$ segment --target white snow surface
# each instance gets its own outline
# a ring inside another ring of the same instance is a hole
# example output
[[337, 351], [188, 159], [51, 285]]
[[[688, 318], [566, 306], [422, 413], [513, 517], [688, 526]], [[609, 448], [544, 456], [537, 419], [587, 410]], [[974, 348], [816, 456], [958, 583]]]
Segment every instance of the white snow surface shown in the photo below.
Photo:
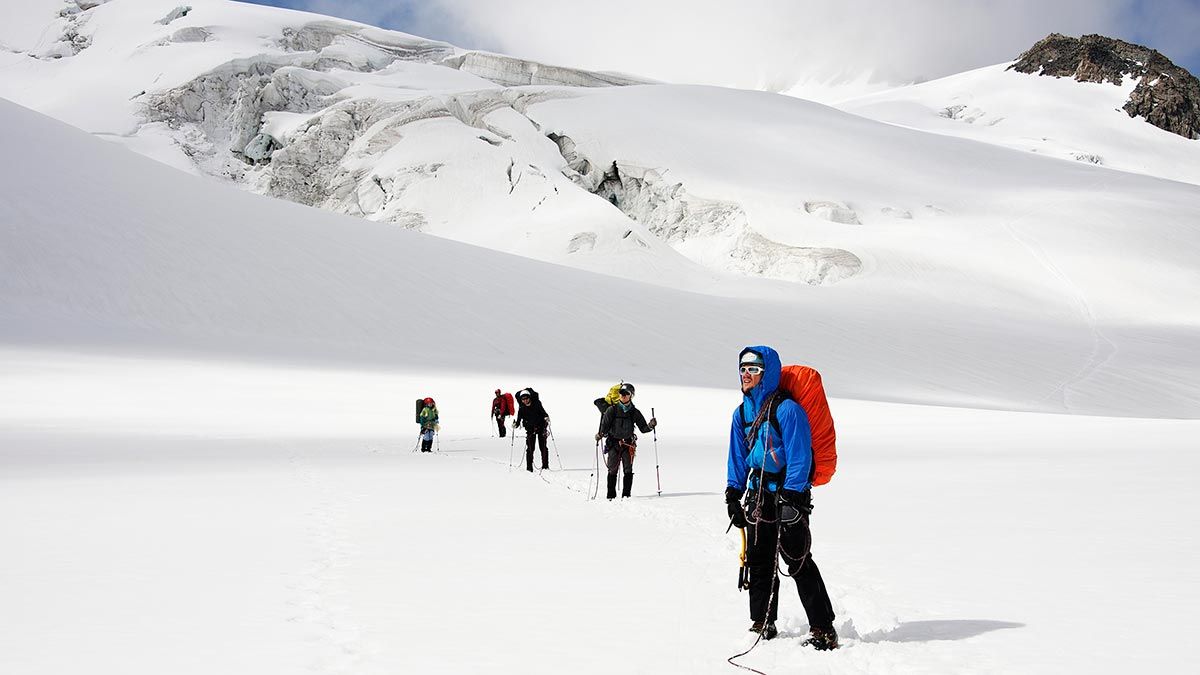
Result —
[[[0, 566], [4, 639], [0, 669], [7, 673], [95, 673], [429, 672], [734, 673], [724, 659], [748, 647], [746, 597], [735, 590], [737, 539], [724, 533], [724, 458], [728, 419], [737, 391], [642, 384], [637, 399], [660, 416], [658, 442], [643, 437], [636, 462], [633, 499], [615, 503], [587, 500], [594, 461], [592, 396], [606, 383], [559, 378], [320, 368], [6, 349], [0, 356], [0, 534], [9, 545]], [[842, 459], [833, 482], [815, 490], [814, 553], [830, 590], [844, 647], [832, 654], [800, 647], [806, 620], [790, 582], [784, 579], [779, 640], [761, 645], [741, 662], [767, 672], [936, 673], [1186, 672], [1191, 658], [1189, 617], [1200, 594], [1196, 538], [1188, 524], [1200, 514], [1194, 489], [1196, 422], [994, 412], [833, 400]], [[526, 474], [506, 439], [491, 438], [485, 413], [494, 386], [510, 389], [537, 386], [552, 417], [555, 440], [549, 473]], [[414, 454], [409, 398], [425, 393], [437, 396], [444, 421], [437, 454]], [[1130, 626], [1144, 626], [1153, 639], [1127, 640]]]
[[[322, 208], [544, 261], [652, 284], [656, 289], [611, 284], [604, 292], [631, 294], [624, 309], [596, 313], [570, 284], [551, 283], [595, 324], [571, 323], [567, 334], [533, 339], [559, 353], [605, 342], [597, 327], [613, 314], [642, 346], [652, 374], [710, 385], [725, 381], [702, 343], [741, 344], [743, 328], [714, 324], [761, 305], [760, 335], [799, 352], [831, 377], [834, 393], [855, 398], [1092, 414], [1200, 417], [1199, 187], [869, 121], [822, 105], [773, 94], [671, 85], [588, 87], [590, 74], [577, 73], [577, 86], [504, 86], [445, 64], [465, 54], [450, 45], [314, 15], [216, 0], [191, 2], [192, 11], [162, 25], [179, 5], [161, 0], [115, 0], [70, 17], [91, 46], [59, 59], [0, 53], [0, 94], [178, 168]], [[303, 294], [286, 274], [271, 287], [241, 293], [243, 306], [272, 307], [270, 312], [239, 318], [238, 334], [269, 334], [267, 351], [314, 338], [297, 332], [292, 306], [270, 297], [274, 288]], [[320, 331], [322, 341], [337, 333], [350, 345], [340, 355], [404, 351], [394, 335], [417, 336], [417, 329], [374, 316]], [[332, 262], [343, 289], [315, 282], [311, 293], [355, 298], [366, 313], [371, 301], [400, 303], [402, 285], [382, 286], [362, 267], [353, 280]], [[196, 235], [236, 217], [188, 183], [209, 216], [198, 226], [184, 227], [163, 200], [147, 221]], [[264, 132], [280, 143], [266, 164], [248, 165], [232, 153], [249, 147]], [[515, 332], [504, 293], [491, 294], [493, 333]], [[441, 272], [433, 301], [462, 302], [458, 279]], [[293, 228], [274, 223], [264, 238], [300, 248]], [[378, 267], [404, 267], [389, 248], [373, 248]], [[458, 350], [460, 360], [504, 358], [503, 347], [483, 352]], [[197, 263], [190, 249], [176, 251], [167, 272]], [[211, 41], [174, 40], [184, 28], [204, 29]], [[515, 262], [495, 272], [515, 281], [527, 268]], [[208, 320], [203, 312], [183, 317], [190, 327]], [[173, 314], [159, 322], [174, 331], [181, 324]], [[604, 172], [616, 165], [620, 181], [604, 181]], [[499, 55], [487, 67], [517, 67]], [[337, 227], [362, 228], [361, 221], [342, 219]], [[57, 24], [50, 0], [38, 0]], [[476, 339], [457, 334], [446, 346]], [[1148, 126], [1126, 118], [1129, 130]]]
[[1101, 165], [1115, 169], [1200, 184], [1200, 142], [1162, 130], [1121, 110], [1139, 80], [1126, 76], [1122, 84], [1078, 82], [1072, 79], [1019, 73], [1004, 63], [921, 83], [870, 94], [839, 102], [836, 107], [859, 115], [915, 129], [986, 142], [1054, 158]]
[[[736, 352], [747, 343], [775, 344], [786, 361], [817, 365], [833, 398], [841, 460], [832, 484], [815, 489], [814, 552], [832, 596], [844, 648], [821, 654], [800, 646], [805, 615], [785, 578], [779, 640], [762, 644], [740, 662], [767, 672], [934, 673], [1189, 672], [1192, 615], [1200, 597], [1195, 489], [1200, 408], [1200, 187], [874, 121], [806, 101], [759, 93], [664, 85], [582, 89], [587, 74], [551, 73], [581, 86], [507, 86], [416, 57], [377, 71], [315, 66], [277, 48], [283, 29], [348, 24], [301, 13], [206, 0], [164, 25], [179, 3], [116, 0], [59, 18], [60, 2], [33, 0], [0, 29], [0, 96], [0, 107], [0, 352], [0, 673], [739, 672], [724, 660], [750, 646], [745, 595], [735, 590], [737, 545], [722, 503]], [[313, 110], [269, 112], [262, 121], [285, 142], [279, 152], [322, 151], [355, 115], [379, 116], [345, 161], [310, 165], [340, 175], [412, 185], [380, 216], [315, 209], [246, 192], [267, 170], [221, 177], [224, 150], [187, 155], [234, 128], [146, 121], [132, 95], [170, 91], [239, 59], [262, 64], [264, 55], [300, 59], [271, 78], [275, 91], [340, 86]], [[638, 384], [637, 405], [658, 415], [659, 434], [640, 440], [632, 500], [593, 501], [595, 398], [620, 377]], [[530, 475], [484, 417], [493, 389], [538, 388], [553, 421], [552, 471]], [[862, 269], [822, 286], [763, 279], [712, 261], [739, 251], [779, 253], [778, 245], [852, 252]], [[355, 36], [315, 50], [331, 62], [370, 68], [382, 48], [462, 54], [450, 46], [357, 26]], [[550, 133], [563, 134], [600, 170], [617, 162], [628, 217], [574, 181]], [[412, 399], [435, 396], [443, 418], [437, 454], [413, 454]], [[51, 36], [70, 23], [84, 48], [72, 54], [29, 33], [43, 15]], [[514, 78], [539, 71], [496, 57], [485, 64]], [[326, 140], [305, 146], [295, 136], [313, 120]], [[396, 115], [451, 112], [398, 123]], [[424, 226], [395, 218], [421, 212]]]

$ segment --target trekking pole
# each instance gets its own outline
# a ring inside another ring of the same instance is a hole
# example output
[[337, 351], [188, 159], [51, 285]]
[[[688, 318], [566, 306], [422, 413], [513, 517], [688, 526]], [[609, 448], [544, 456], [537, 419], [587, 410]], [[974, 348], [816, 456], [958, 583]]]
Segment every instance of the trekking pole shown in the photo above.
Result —
[[435, 431], [435, 440], [436, 446], [435, 451], [440, 453], [440, 431]]
[[513, 459], [515, 452], [515, 441], [517, 434], [516, 432], [517, 428], [514, 424], [511, 435], [512, 437], [510, 443], [510, 459], [509, 468], [511, 469], [513, 466]]
[[551, 428], [548, 425], [547, 430], [554, 448], [556, 457], [560, 466], [560, 473], [563, 469], [563, 465], [561, 461], [561, 457], [558, 450], [556, 441]]
[[423, 431], [419, 431], [418, 433], [416, 442], [413, 447], [412, 452], [416, 453], [421, 443]]
[[[659, 466], [659, 461], [657, 449], [657, 445], [656, 426], [652, 430], [656, 460], [656, 470], [657, 488], [658, 496], [661, 496], [661, 478]], [[653, 406], [652, 408], [652, 419], [656, 418]]]
[[[595, 467], [592, 475], [595, 479], [595, 483], [594, 488], [590, 497], [590, 500], [594, 500], [598, 497], [599, 474], [599, 461], [601, 440], [596, 440], [595, 457]], [[589, 486], [591, 485], [591, 481], [589, 481]]]
[[592, 481], [595, 476], [594, 470], [589, 476], [589, 481], [585, 490], [585, 499], [590, 500], [591, 498], [590, 496], [592, 488]]

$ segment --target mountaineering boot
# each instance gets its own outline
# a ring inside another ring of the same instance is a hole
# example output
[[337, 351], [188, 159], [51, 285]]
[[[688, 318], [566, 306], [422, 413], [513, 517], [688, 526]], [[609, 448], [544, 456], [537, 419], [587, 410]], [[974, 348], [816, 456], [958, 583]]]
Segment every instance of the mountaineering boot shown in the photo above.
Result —
[[812, 628], [809, 637], [802, 642], [802, 646], [810, 646], [819, 651], [833, 650], [839, 647], [837, 632], [831, 627], [823, 629], [821, 628]]
[[622, 497], [627, 498], [631, 496], [631, 491], [633, 479], [633, 473], [626, 473], [623, 477]]
[[754, 621], [749, 630], [750, 632], [759, 633], [761, 634], [764, 640], [770, 640], [776, 637], [778, 633], [774, 622]]
[[607, 499], [612, 501], [616, 496], [616, 488], [617, 476], [614, 474], [609, 474], [607, 478]]
[[542, 470], [549, 470], [548, 455], [548, 449], [541, 449], [541, 456], [542, 460], [541, 467]]

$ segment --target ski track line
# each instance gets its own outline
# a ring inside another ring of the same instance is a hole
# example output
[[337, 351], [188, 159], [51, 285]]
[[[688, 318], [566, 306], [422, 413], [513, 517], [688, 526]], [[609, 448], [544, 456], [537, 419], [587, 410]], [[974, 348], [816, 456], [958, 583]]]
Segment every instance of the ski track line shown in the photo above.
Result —
[[1015, 241], [1022, 245], [1039, 264], [1065, 287], [1069, 293], [1092, 336], [1091, 350], [1083, 366], [1073, 375], [1067, 377], [1040, 400], [1044, 401], [1060, 395], [1063, 407], [1068, 412], [1075, 410], [1070, 402], [1071, 389], [1085, 381], [1105, 365], [1118, 351], [1116, 345], [1100, 331], [1096, 316], [1085, 294], [1049, 257], [1041, 247], [1021, 237], [1012, 224], [1005, 224], [1006, 228]]
[[363, 641], [361, 628], [349, 616], [349, 604], [339, 599], [344, 570], [356, 553], [343, 532], [347, 513], [345, 502], [347, 491], [334, 491], [302, 454], [293, 449], [289, 454], [289, 463], [304, 495], [315, 497], [305, 513], [308, 539], [314, 550], [308, 562], [294, 582], [288, 584], [298, 595], [293, 601], [294, 615], [288, 619], [299, 624], [306, 640], [314, 649], [308, 670], [321, 673], [358, 673], [368, 647]]
[[[1118, 350], [1115, 343], [1106, 337], [1100, 329], [1095, 314], [1087, 297], [1075, 282], [1060, 268], [1055, 264], [1040, 245], [1018, 233], [1016, 226], [1034, 211], [1030, 208], [1025, 215], [1002, 222], [1003, 226], [1012, 239], [1029, 253], [1031, 257], [1066, 288], [1092, 335], [1091, 351], [1085, 363], [1075, 374], [1065, 379], [1039, 400], [1044, 401], [1060, 395], [1062, 406], [1066, 412], [1073, 412], [1069, 399], [1070, 390], [1085, 381], [1111, 360]], [[1108, 184], [1104, 178], [1099, 178], [1086, 187], [1103, 189]], [[1068, 201], [1063, 197], [1047, 206]]]

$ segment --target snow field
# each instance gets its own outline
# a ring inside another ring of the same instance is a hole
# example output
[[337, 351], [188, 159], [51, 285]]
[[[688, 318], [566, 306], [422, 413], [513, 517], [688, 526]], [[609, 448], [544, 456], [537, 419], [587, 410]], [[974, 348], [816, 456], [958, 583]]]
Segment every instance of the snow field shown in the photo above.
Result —
[[[4, 672], [60, 672], [85, 661], [105, 672], [274, 672], [519, 671], [732, 672], [724, 659], [748, 646], [746, 597], [736, 591], [736, 539], [724, 533], [724, 456], [736, 391], [639, 384], [637, 404], [658, 413], [663, 495], [656, 496], [653, 440], [643, 435], [635, 465], [634, 499], [612, 503], [586, 499], [594, 458], [592, 399], [607, 387], [604, 382], [535, 378], [505, 384], [499, 375], [350, 371], [79, 355], [54, 362], [8, 351], [0, 362], [6, 407], [0, 422], [1, 537], [15, 544], [0, 576], [12, 642], [0, 660]], [[1178, 566], [1199, 548], [1187, 525], [1200, 511], [1188, 478], [1198, 468], [1190, 447], [1196, 422], [1019, 414], [833, 400], [842, 458], [834, 482], [815, 491], [814, 553], [830, 588], [846, 648], [822, 655], [798, 647], [806, 623], [789, 581], [783, 584], [780, 641], [760, 645], [745, 662], [770, 672], [800, 668], [847, 672], [1116, 672], [1137, 666], [1167, 673], [1186, 660], [1186, 614], [1200, 595], [1197, 574]], [[510, 439], [493, 438], [485, 415], [495, 386], [538, 388], [553, 420], [552, 472], [528, 475]], [[411, 400], [425, 393], [439, 398], [443, 420], [439, 454], [415, 455]], [[1153, 642], [1114, 641], [1131, 625], [1152, 626]], [[108, 382], [112, 394], [77, 385]]]
[[[70, 56], [57, 0], [32, 0], [0, 21], [0, 94], [79, 129], [0, 100], [0, 143], [10, 160], [0, 171], [0, 542], [0, 673], [733, 673], [725, 659], [751, 645], [745, 595], [735, 591], [737, 535], [725, 532], [725, 458], [738, 348], [763, 342], [823, 372], [838, 428], [841, 463], [833, 484], [815, 489], [814, 552], [832, 595], [845, 648], [823, 655], [798, 646], [807, 625], [790, 581], [784, 580], [779, 638], [742, 660], [766, 672], [929, 673], [1186, 672], [1199, 589], [1194, 419], [1200, 406], [1197, 186], [1188, 183], [1194, 147], [1104, 107], [1117, 92], [984, 70], [831, 108], [768, 94], [665, 85], [596, 90], [542, 85], [504, 88], [463, 70], [405, 60], [370, 73], [393, 50], [456, 54], [452, 46], [365, 27], [331, 38], [347, 24], [300, 13], [212, 0], [164, 26], [174, 0], [114, 0], [72, 21], [85, 50]], [[656, 493], [654, 440], [642, 436], [632, 500], [587, 500], [595, 480], [595, 399], [620, 377], [638, 385], [638, 406], [658, 413], [662, 495]], [[345, 160], [298, 164], [351, 189], [336, 215], [243, 192], [269, 173], [230, 156], [231, 139], [263, 122], [285, 145], [277, 159], [346, 150]], [[685, 260], [755, 267], [763, 250], [736, 246], [767, 239], [783, 246], [840, 249], [860, 259], [861, 272], [825, 287], [738, 277]], [[486, 413], [495, 387], [541, 391], [555, 430], [550, 472], [528, 475], [512, 439], [496, 439]], [[260, 113], [257, 89], [242, 91], [229, 117], [147, 122], [144, 100], [182, 86], [178, 114], [233, 107], [230, 75], [285, 59], [270, 84], [295, 110]], [[600, 169], [619, 161], [630, 180], [623, 210], [562, 174], [583, 157]], [[434, 395], [444, 418], [438, 454], [413, 454], [412, 400]], [[519, 76], [521, 64], [497, 55], [478, 57], [496, 76]], [[1074, 127], [1048, 127], [1041, 101]], [[550, 132], [568, 134], [577, 156], [553, 144]]]
[[1009, 70], [1007, 62], [925, 82], [840, 101], [835, 107], [872, 119], [940, 134], [969, 138], [1068, 161], [1096, 164], [1123, 171], [1146, 174], [1194, 184], [1200, 183], [1200, 151], [1194, 142], [1153, 126], [1140, 119], [1132, 120], [1122, 108], [1139, 81], [1126, 77], [1121, 86], [1104, 83], [1081, 83], [1069, 78], [1031, 76]]

